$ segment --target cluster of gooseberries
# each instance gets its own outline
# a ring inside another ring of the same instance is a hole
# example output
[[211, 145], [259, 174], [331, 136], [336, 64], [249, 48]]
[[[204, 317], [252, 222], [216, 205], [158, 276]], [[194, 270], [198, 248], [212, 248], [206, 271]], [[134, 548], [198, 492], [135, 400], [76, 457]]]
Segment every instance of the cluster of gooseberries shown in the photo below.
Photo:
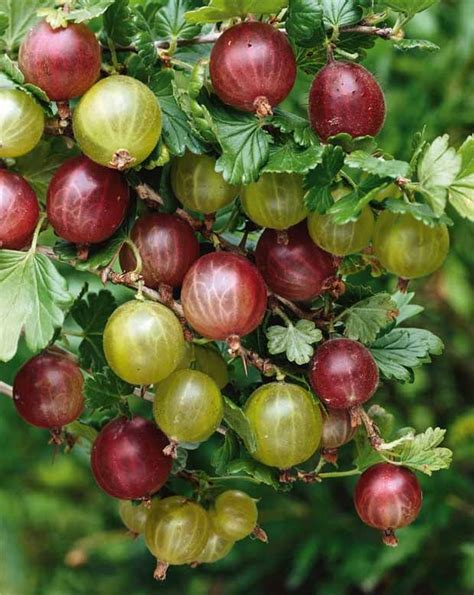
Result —
[[[378, 213], [369, 206], [364, 207], [355, 221], [337, 225], [331, 216], [307, 212], [302, 176], [289, 173], [264, 173], [256, 182], [240, 187], [230, 185], [216, 169], [216, 156], [187, 154], [172, 160], [171, 188], [184, 209], [204, 218], [240, 199], [242, 210], [255, 227], [262, 228], [252, 259], [235, 249], [202, 252], [197, 233], [185, 216], [150, 210], [139, 215], [118, 257], [123, 274], [134, 273], [147, 287], [169, 297], [179, 296], [181, 310], [178, 314], [165, 304], [136, 298], [121, 305], [111, 315], [103, 333], [103, 346], [107, 364], [119, 378], [138, 387], [154, 387], [153, 421], [140, 417], [111, 419], [100, 431], [92, 447], [91, 464], [96, 483], [108, 494], [120, 500], [120, 516], [131, 532], [144, 535], [148, 550], [158, 559], [156, 578], [163, 578], [168, 565], [210, 563], [225, 557], [236, 542], [257, 531], [257, 505], [249, 495], [233, 490], [221, 492], [207, 511], [201, 503], [178, 495], [161, 498], [156, 494], [167, 482], [178, 446], [203, 443], [220, 427], [224, 414], [223, 391], [229, 382], [227, 362], [218, 349], [186, 341], [193, 334], [228, 347], [231, 356], [242, 355], [240, 340], [260, 327], [269, 309], [268, 294], [303, 305], [331, 290], [336, 280], [340, 258], [370, 249], [386, 270], [406, 280], [426, 275], [441, 267], [450, 245], [446, 226], [428, 227], [408, 214]], [[27, 82], [37, 85], [56, 103], [80, 97], [72, 116], [74, 138], [83, 154], [66, 161], [55, 173], [47, 191], [46, 216], [57, 236], [82, 248], [108, 240], [120, 227], [130, 208], [130, 190], [123, 171], [145, 162], [161, 136], [162, 116], [158, 100], [146, 85], [124, 74], [100, 78], [101, 52], [95, 36], [83, 23], [55, 29], [43, 20], [29, 32], [20, 50], [19, 65]], [[313, 393], [299, 384], [281, 380], [265, 382], [250, 395], [243, 408], [255, 441], [254, 459], [284, 473], [310, 459], [320, 449], [325, 460], [335, 462], [338, 449], [354, 438], [360, 407], [374, 395], [379, 382], [378, 368], [369, 350], [359, 342], [328, 334], [312, 359], [307, 374]], [[227, 28], [215, 45], [210, 56], [210, 76], [215, 94], [227, 105], [264, 117], [290, 93], [296, 78], [296, 58], [285, 35], [267, 22], [246, 22]], [[309, 122], [323, 143], [340, 132], [356, 137], [378, 134], [385, 119], [384, 95], [374, 77], [362, 65], [330, 59], [314, 80], [309, 94]], [[58, 440], [62, 428], [79, 418], [84, 409], [83, 378], [79, 366], [66, 354], [48, 349], [23, 365], [14, 382], [14, 403], [20, 415], [32, 425], [49, 429]], [[409, 469], [382, 462], [364, 471], [355, 488], [355, 507], [363, 522], [382, 531], [386, 544], [395, 545], [394, 530], [412, 522], [420, 510], [422, 494], [416, 477]], [[33, 189], [21, 176], [6, 169], [0, 169], [0, 248], [14, 250], [27, 248], [38, 225], [40, 207]], [[31, 151], [43, 133], [44, 115], [36, 101], [23, 90], [0, 89], [0, 158], [15, 158]], [[335, 202], [350, 190], [339, 186], [332, 189]], [[130, 113], [141, 114], [130, 126]]]

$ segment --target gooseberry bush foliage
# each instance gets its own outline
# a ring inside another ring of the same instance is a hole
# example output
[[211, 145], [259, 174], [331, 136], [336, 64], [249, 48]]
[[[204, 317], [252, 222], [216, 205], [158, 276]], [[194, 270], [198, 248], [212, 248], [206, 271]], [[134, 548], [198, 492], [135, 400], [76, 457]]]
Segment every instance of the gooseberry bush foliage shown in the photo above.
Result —
[[[445, 431], [437, 426], [417, 435], [411, 428], [393, 429], [390, 414], [375, 403], [380, 383], [413, 381], [414, 369], [443, 353], [442, 339], [407, 322], [421, 311], [407, 285], [440, 269], [449, 251], [450, 212], [474, 220], [474, 138], [452, 148], [446, 135], [430, 140], [423, 129], [412, 139], [409, 162], [388, 154], [376, 141], [388, 109], [380, 83], [361, 63], [375, 42], [392, 44], [394, 51], [438, 51], [429, 40], [405, 39], [404, 25], [437, 0], [253, 0], [196, 2], [192, 0], [33, 0], [0, 7], [0, 361], [11, 361], [23, 341], [36, 355], [19, 369], [13, 387], [0, 383], [25, 422], [49, 430], [55, 444], [90, 451], [92, 471], [99, 487], [118, 501], [122, 522], [133, 534], [141, 534], [157, 562], [155, 578], [164, 579], [169, 565], [213, 563], [225, 557], [238, 541], [251, 535], [266, 542], [255, 500], [232, 484], [262, 484], [286, 493], [298, 482], [314, 483], [312, 490], [324, 489], [324, 481], [359, 475], [354, 494], [355, 511], [364, 523], [381, 531], [386, 545], [397, 545], [395, 530], [415, 521], [423, 502], [417, 475], [448, 468], [452, 454], [441, 445]], [[193, 451], [217, 432], [221, 440], [206, 470], [193, 468]], [[287, 110], [285, 101], [306, 79], [310, 75], [307, 113]], [[375, 294], [360, 275], [387, 276], [389, 290]], [[67, 286], [67, 266], [90, 275], [79, 290]], [[340, 448], [352, 450], [353, 467], [337, 467]], [[105, 285], [99, 292], [88, 288], [95, 277]]]

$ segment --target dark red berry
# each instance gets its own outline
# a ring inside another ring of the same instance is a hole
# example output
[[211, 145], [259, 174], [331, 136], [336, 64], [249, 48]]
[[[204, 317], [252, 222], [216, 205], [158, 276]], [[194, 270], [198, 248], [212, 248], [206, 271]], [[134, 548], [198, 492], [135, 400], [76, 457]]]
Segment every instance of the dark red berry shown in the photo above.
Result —
[[336, 273], [336, 267], [332, 256], [318, 247], [311, 239], [307, 230], [306, 221], [287, 229], [287, 242], [282, 240], [280, 235], [276, 230], [266, 229], [260, 238], [256, 250], [256, 263], [269, 288], [277, 294], [289, 300], [296, 301], [310, 300], [321, 294], [325, 281]]
[[387, 545], [396, 546], [398, 542], [394, 534], [394, 530], [411, 524], [419, 514], [422, 503], [422, 491], [415, 475], [410, 469], [387, 463], [379, 463], [366, 470], [359, 479], [355, 487], [354, 502], [358, 515], [365, 524], [383, 531], [383, 540]]
[[353, 437], [357, 428], [352, 425], [352, 419], [349, 411], [340, 409], [328, 409], [323, 414], [323, 431], [321, 445], [324, 449], [337, 449], [350, 441]]
[[65, 101], [82, 95], [99, 79], [101, 64], [101, 53], [100, 46], [93, 32], [84, 24], [70, 23], [66, 28], [60, 27], [54, 30], [44, 19], [29, 31], [20, 49], [19, 58], [19, 66], [25, 77], [26, 82], [31, 83], [41, 88], [52, 101]]
[[83, 378], [79, 366], [67, 357], [59, 354], [45, 352], [27, 361], [16, 375], [13, 388], [13, 398], [16, 409], [22, 418], [32, 425], [43, 428], [58, 429], [77, 419], [84, 409]]
[[[160, 213], [149, 213], [139, 218], [132, 229], [131, 238], [140, 253], [142, 264], [142, 273], [146, 286], [157, 289], [161, 283], [174, 287], [180, 286], [187, 271], [199, 256], [199, 243], [193, 230], [187, 222], [175, 215]], [[136, 267], [136, 260], [132, 250], [129, 246], [125, 245], [120, 254], [120, 263], [123, 271], [133, 271]]]
[[66, 161], [55, 174], [48, 189], [47, 204], [47, 216], [56, 233], [62, 238], [70, 242], [81, 244], [90, 244], [102, 242], [110, 237], [120, 226], [124, 219], [129, 203], [129, 188], [122, 174], [112, 169], [100, 166], [84, 156], [79, 156]]
[[166, 482], [171, 471], [172, 463], [171, 457], [164, 455], [162, 450], [170, 443], [165, 435], [151, 422], [141, 417], [136, 417], [130, 420], [123, 416], [108, 423], [101, 431], [97, 437], [92, 448], [91, 461], [92, 470], [96, 480], [100, 487], [111, 496], [122, 499], [137, 499], [148, 498], [160, 489]]
[[346, 133], [353, 137], [357, 137], [369, 135], [374, 136], [378, 134], [383, 125], [385, 117], [385, 102], [383, 93], [378, 83], [372, 74], [359, 64], [340, 61], [330, 61], [316, 76], [312, 84], [309, 97], [309, 114], [312, 127], [323, 141], [340, 133]]
[[263, 115], [270, 113], [272, 107], [277, 105], [285, 99], [293, 87], [296, 76], [296, 63], [293, 51], [285, 35], [270, 25], [262, 22], [246, 22], [231, 27], [218, 39], [211, 53], [210, 62], [210, 71], [212, 83], [216, 93], [223, 102], [238, 109]]
[[370, 399], [377, 387], [379, 376], [377, 366], [369, 350], [357, 341], [341, 338], [326, 341], [318, 348], [311, 363], [309, 375], [312, 387], [322, 402], [329, 407], [336, 409], [345, 409], [360, 405]]
[[4, 169], [0, 169], [0, 248], [16, 250], [22, 249], [31, 239], [38, 221], [40, 211], [37, 198], [33, 190], [27, 182], [20, 176]]
[[217, 340], [224, 340], [234, 335], [243, 336], [253, 331], [261, 322], [265, 313], [267, 301], [267, 290], [263, 279], [257, 268], [244, 257], [232, 253], [216, 252], [199, 258], [185, 276], [181, 294], [181, 299], [186, 319], [202, 336]]

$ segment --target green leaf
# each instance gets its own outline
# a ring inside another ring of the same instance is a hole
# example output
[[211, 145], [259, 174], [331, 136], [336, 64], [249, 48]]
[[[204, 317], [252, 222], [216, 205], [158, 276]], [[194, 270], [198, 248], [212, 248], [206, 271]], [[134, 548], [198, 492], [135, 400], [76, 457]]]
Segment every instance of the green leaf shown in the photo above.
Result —
[[192, 24], [185, 19], [185, 14], [191, 7], [191, 3], [187, 0], [168, 0], [165, 6], [157, 12], [154, 25], [155, 32], [159, 38], [167, 39], [171, 40], [176, 39], [190, 39], [200, 34], [201, 26]]
[[262, 168], [268, 160], [270, 137], [268, 133], [263, 130], [261, 121], [253, 115], [247, 114], [228, 108], [213, 105], [208, 109], [215, 123], [216, 133], [223, 152], [216, 165], [216, 171], [221, 172], [228, 183], [236, 185], [243, 184], [248, 184], [257, 180]]
[[251, 453], [255, 452], [256, 446], [255, 437], [245, 414], [241, 408], [228, 398], [224, 396], [224, 419], [227, 425], [238, 434], [243, 441], [247, 450]]
[[357, 4], [355, 0], [322, 0], [324, 16], [324, 21], [327, 26], [334, 28], [338, 28], [356, 23], [360, 21], [362, 17], [362, 9]]
[[401, 324], [404, 321], [415, 316], [424, 311], [424, 307], [419, 305], [411, 304], [412, 299], [414, 298], [415, 294], [414, 292], [403, 292], [399, 291], [392, 295], [392, 298], [395, 303], [398, 310], [398, 314], [396, 318], [397, 325]]
[[202, 144], [193, 133], [185, 114], [178, 105], [173, 92], [174, 71], [170, 69], [166, 69], [155, 74], [150, 81], [150, 88], [158, 98], [163, 114], [163, 138], [166, 144], [173, 155], [182, 156], [188, 148], [192, 153], [202, 153], [204, 149]]
[[437, 2], [439, 0], [384, 0], [385, 5], [399, 12], [405, 13], [407, 16], [411, 17], [420, 12], [425, 10]]
[[436, 215], [440, 215], [444, 212], [448, 193], [448, 189], [455, 181], [461, 169], [462, 163], [462, 157], [456, 153], [455, 149], [449, 147], [449, 136], [445, 135], [436, 139], [426, 147], [425, 151], [418, 165], [418, 177], [420, 184], [419, 190], [430, 204]]
[[432, 208], [428, 204], [424, 203], [408, 202], [404, 200], [389, 198], [384, 201], [384, 205], [390, 212], [403, 214], [408, 213], [417, 220], [421, 221], [426, 225], [433, 227], [442, 223], [448, 225], [452, 225], [451, 219], [444, 214], [436, 215]]
[[413, 382], [413, 374], [412, 369], [431, 361], [430, 355], [440, 355], [444, 348], [442, 341], [428, 330], [412, 328], [394, 328], [393, 330], [377, 339], [369, 348], [383, 376], [388, 379], [394, 378], [402, 382]]
[[234, 432], [228, 429], [224, 437], [224, 442], [222, 446], [214, 451], [211, 458], [211, 463], [216, 472], [219, 476], [227, 474], [228, 470], [228, 464], [239, 455], [239, 444]]
[[91, 426], [76, 420], [70, 424], [69, 423], [66, 427], [67, 432], [71, 434], [80, 439], [84, 439], [88, 444], [88, 445], [92, 445], [96, 438], [98, 434], [97, 430], [96, 430]]
[[401, 177], [405, 178], [409, 176], [410, 170], [409, 164], [405, 162], [396, 160], [386, 160], [381, 157], [376, 157], [363, 151], [356, 151], [345, 158], [346, 165], [355, 169], [361, 169], [370, 174], [383, 178], [390, 177], [388, 178], [396, 179]]
[[458, 151], [458, 156], [460, 156], [462, 161], [461, 170], [452, 184], [449, 189], [449, 200], [451, 204], [461, 216], [474, 222], [474, 135], [470, 135], [465, 141]]
[[71, 311], [72, 319], [83, 329], [84, 337], [79, 347], [80, 364], [82, 368], [98, 370], [102, 369], [106, 364], [102, 341], [103, 332], [108, 319], [117, 306], [115, 299], [111, 293], [107, 290], [102, 290], [97, 294], [90, 294], [75, 303]]
[[373, 137], [370, 136], [354, 137], [346, 133], [339, 133], [339, 134], [331, 137], [327, 140], [333, 145], [341, 146], [346, 153], [351, 153], [357, 151], [372, 152], [377, 149], [377, 145]]
[[333, 204], [333, 200], [330, 189], [334, 179], [344, 164], [344, 154], [341, 148], [329, 145], [324, 148], [321, 162], [318, 166], [307, 174], [305, 178], [305, 187], [309, 190], [305, 198], [305, 204], [310, 212], [325, 213], [329, 206]]
[[134, 387], [128, 384], [115, 375], [109, 367], [104, 367], [101, 371], [96, 370], [93, 376], [87, 377], [84, 386], [84, 392], [86, 399], [87, 406], [93, 411], [98, 410], [107, 410], [111, 409], [119, 412], [123, 406], [123, 399], [129, 396], [133, 393]]
[[205, 23], [218, 22], [237, 17], [243, 17], [250, 13], [255, 14], [270, 14], [277, 13], [288, 4], [288, 0], [211, 0], [208, 6], [199, 8], [195, 10], [187, 12], [185, 16], [186, 20], [191, 23]]
[[24, 332], [26, 343], [33, 352], [45, 347], [53, 336], [55, 330], [63, 325], [65, 313], [74, 299], [67, 289], [67, 283], [47, 257], [41, 254], [4, 250], [0, 250], [0, 329], [0, 361], [8, 361], [15, 355], [20, 335]]
[[439, 46], [427, 40], [413, 39], [402, 39], [393, 44], [396, 49], [405, 51], [415, 49], [431, 52], [440, 50]]
[[375, 340], [380, 330], [388, 325], [395, 318], [398, 313], [397, 306], [391, 295], [384, 293], [380, 293], [356, 303], [345, 312], [341, 319], [345, 321], [345, 326], [344, 335], [353, 340], [358, 340], [365, 344], [370, 344]]
[[[355, 434], [354, 440], [356, 445], [357, 453], [354, 463], [359, 470], [363, 471], [377, 463], [383, 461], [382, 455], [373, 448], [368, 440], [365, 428], [360, 427]], [[387, 439], [391, 436], [394, 423], [394, 416], [379, 405], [372, 405], [368, 411], [368, 415], [375, 423], [382, 438]]]
[[374, 176], [369, 176], [357, 189], [339, 199], [327, 209], [327, 213], [332, 214], [332, 220], [337, 224], [344, 224], [348, 222], [357, 220], [362, 210], [369, 202], [377, 197], [382, 186], [380, 179]]
[[424, 433], [416, 435], [412, 434], [399, 444], [394, 447], [389, 453], [395, 456], [395, 461], [402, 465], [424, 473], [430, 475], [435, 471], [449, 468], [452, 458], [452, 453], [449, 449], [438, 446], [443, 442], [446, 430], [438, 428], [428, 428]]
[[54, 6], [54, 0], [0, 0], [0, 12], [7, 17], [8, 21], [2, 39], [3, 44], [9, 52], [15, 51], [19, 46], [29, 29], [38, 19], [36, 11], [41, 8]]
[[308, 119], [281, 109], [277, 107], [271, 120], [271, 124], [282, 132], [287, 134], [291, 134], [296, 143], [304, 147], [308, 147], [315, 144], [320, 145], [317, 137], [311, 128]]
[[103, 25], [107, 36], [111, 41], [120, 46], [128, 46], [132, 41], [135, 31], [132, 19], [132, 12], [129, 6], [129, 0], [115, 0], [114, 4], [108, 7], [103, 17]]
[[322, 337], [321, 331], [317, 329], [314, 322], [309, 320], [301, 319], [295, 324], [288, 324], [288, 326], [272, 326], [268, 328], [266, 334], [268, 341], [268, 349], [270, 354], [276, 354], [285, 353], [288, 360], [299, 365], [303, 365], [309, 362], [314, 352], [312, 344], [321, 341]]
[[289, 3], [288, 16], [286, 20], [286, 29], [289, 36], [296, 44], [305, 47], [311, 47], [320, 45], [325, 38], [325, 33], [322, 21], [322, 8], [320, 0], [293, 0]]
[[74, 9], [69, 12], [63, 14], [67, 20], [79, 23], [84, 22], [100, 16], [106, 12], [109, 7], [113, 4], [115, 0], [77, 0], [74, 6]]
[[173, 458], [173, 463], [171, 473], [175, 475], [185, 469], [187, 464], [189, 453], [187, 449], [180, 446], [178, 446], [176, 450], [175, 458]]
[[[7, 29], [9, 24], [9, 19], [7, 15], [3, 13], [0, 12], [0, 37], [2, 37]], [[1, 38], [0, 40], [0, 48], [1, 46]]]
[[268, 485], [277, 490], [283, 491], [289, 489], [285, 485], [279, 483], [277, 472], [273, 469], [249, 457], [242, 456], [241, 458], [232, 461], [228, 464], [227, 469], [228, 476], [235, 474], [240, 474], [244, 473], [252, 477], [256, 482]]
[[24, 76], [18, 67], [17, 63], [12, 60], [7, 54], [0, 54], [0, 71], [2, 72], [15, 83], [21, 86], [24, 82]]
[[282, 145], [272, 145], [270, 148], [270, 156], [268, 161], [262, 172], [281, 172], [305, 174], [319, 164], [322, 161], [323, 147], [319, 145], [312, 145], [306, 148], [302, 148], [291, 140]]

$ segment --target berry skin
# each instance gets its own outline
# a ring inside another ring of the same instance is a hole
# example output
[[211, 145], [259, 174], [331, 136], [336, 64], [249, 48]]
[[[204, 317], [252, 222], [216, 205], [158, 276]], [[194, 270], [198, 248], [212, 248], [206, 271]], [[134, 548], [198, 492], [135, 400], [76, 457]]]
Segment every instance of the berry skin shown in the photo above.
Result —
[[54, 353], [44, 352], [34, 357], [24, 364], [17, 374], [14, 382], [13, 393], [13, 402], [19, 414], [25, 421], [34, 426], [54, 430], [59, 429], [77, 419], [84, 409], [83, 378], [79, 367], [67, 357]]
[[329, 137], [342, 133], [346, 133], [353, 137], [370, 136], [376, 136], [380, 131], [383, 125], [385, 117], [385, 102], [383, 93], [378, 83], [372, 74], [359, 64], [341, 61], [331, 61], [317, 74], [311, 87], [309, 98], [309, 115], [312, 126], [322, 141], [327, 141]]
[[251, 455], [257, 460], [267, 465], [284, 470], [294, 466], [307, 460], [311, 457], [319, 446], [322, 430], [322, 417], [318, 406], [313, 399], [310, 393], [301, 387], [283, 382], [274, 382], [262, 386], [252, 393], [245, 405], [244, 410], [256, 438], [256, 451]]
[[16, 89], [0, 89], [0, 159], [20, 157], [30, 152], [39, 142], [44, 130], [44, 115], [40, 106], [31, 96], [24, 92]]
[[350, 412], [343, 409], [327, 409], [327, 411], [323, 413], [323, 428], [321, 444], [324, 449], [336, 449], [348, 443], [353, 437], [357, 428], [352, 425]]
[[184, 156], [174, 160], [171, 169], [171, 182], [174, 194], [185, 208], [204, 214], [211, 214], [228, 205], [235, 199], [239, 191], [238, 187], [228, 184], [220, 173], [215, 171], [216, 159], [208, 155], [197, 155], [187, 152]]
[[131, 533], [138, 535], [143, 534], [145, 530], [145, 526], [149, 511], [144, 502], [136, 505], [129, 500], [121, 500], [119, 504], [119, 514], [123, 523]]
[[249, 218], [259, 226], [280, 230], [287, 229], [305, 219], [308, 213], [304, 204], [304, 192], [302, 177], [296, 174], [278, 173], [267, 173], [262, 175], [257, 182], [242, 187], [241, 194], [242, 207]]
[[100, 166], [84, 156], [79, 156], [68, 160], [58, 169], [53, 178], [48, 189], [47, 202], [47, 216], [57, 235], [70, 242], [80, 244], [93, 244], [102, 242], [112, 236], [122, 223], [126, 214], [129, 203], [129, 188], [125, 179], [119, 172]]
[[347, 409], [360, 405], [370, 399], [377, 388], [379, 377], [377, 366], [369, 350], [356, 341], [343, 338], [328, 340], [318, 348], [311, 363], [309, 376], [311, 384], [316, 394], [325, 405], [334, 409]]
[[408, 214], [396, 214], [384, 210], [379, 216], [376, 222], [373, 241], [374, 253], [384, 268], [393, 274], [405, 279], [412, 279], [429, 275], [441, 267], [449, 251], [449, 233], [446, 225], [442, 224], [430, 227]]
[[185, 353], [177, 369], [186, 369], [190, 368], [195, 369], [206, 374], [212, 378], [221, 391], [229, 382], [229, 374], [227, 364], [225, 360], [216, 348], [208, 346], [201, 346], [194, 343], [187, 342], [185, 346]]
[[32, 188], [22, 177], [6, 170], [0, 168], [0, 249], [20, 250], [26, 246], [31, 239], [37, 225], [40, 211], [38, 201]]
[[422, 503], [422, 491], [415, 475], [410, 469], [388, 463], [379, 463], [366, 470], [359, 479], [355, 487], [354, 501], [357, 512], [362, 521], [369, 526], [382, 530], [384, 544], [392, 546], [397, 546], [398, 542], [393, 530], [410, 525], [417, 517], [420, 511]]
[[25, 81], [41, 88], [52, 101], [66, 101], [83, 95], [99, 78], [101, 65], [101, 51], [100, 46], [94, 34], [86, 25], [73, 23], [64, 28], [53, 29], [44, 19], [30, 30], [21, 46], [19, 56], [19, 66], [25, 77]]
[[221, 422], [224, 412], [224, 405], [221, 393], [215, 382], [207, 375], [196, 370], [177, 370], [162, 382], [158, 386], [153, 406], [153, 413], [157, 424], [172, 441], [179, 442], [199, 443], [207, 440], [214, 432]]
[[226, 557], [234, 545], [234, 541], [229, 541], [224, 539], [214, 531], [212, 527], [211, 527], [206, 545], [199, 555], [196, 561], [198, 563], [214, 563]]
[[252, 533], [257, 523], [258, 515], [256, 501], [245, 493], [237, 490], [227, 490], [219, 495], [216, 499], [209, 513], [214, 531], [222, 538], [230, 542], [234, 542], [243, 539]]
[[271, 113], [271, 108], [282, 102], [288, 95], [293, 87], [296, 77], [296, 63], [293, 51], [285, 35], [268, 24], [260, 22], [246, 22], [234, 26], [225, 31], [214, 45], [210, 59], [210, 72], [214, 91], [224, 103], [243, 111], [254, 112], [262, 116]]
[[175, 370], [183, 356], [184, 348], [184, 337], [181, 325], [172, 311], [160, 304], [146, 301], [132, 300], [122, 305], [114, 311], [108, 321], [103, 334], [103, 342], [105, 355], [109, 366], [118, 376], [127, 382], [138, 385], [145, 384], [155, 384], [168, 376]]
[[114, 75], [101, 80], [88, 90], [81, 99], [73, 114], [73, 127], [75, 137], [83, 153], [98, 164], [116, 169], [123, 170], [142, 163], [150, 154], [158, 143], [162, 127], [162, 113], [157, 99], [151, 90], [143, 83], [131, 77], [120, 75]]
[[136, 417], [130, 420], [124, 417], [120, 417], [108, 423], [101, 431], [94, 442], [91, 455], [91, 465], [94, 476], [98, 484], [105, 492], [114, 497], [125, 500], [148, 498], [160, 489], [166, 482], [171, 471], [172, 463], [171, 458], [163, 454], [163, 450], [169, 443], [165, 435], [151, 422], [141, 417]]
[[267, 293], [264, 281], [256, 267], [243, 257], [232, 253], [216, 252], [204, 256], [197, 260], [185, 277], [181, 294], [181, 300], [186, 319], [202, 336], [216, 340], [224, 340], [234, 335], [245, 336], [259, 326], [265, 313], [267, 301]]
[[[158, 289], [161, 283], [175, 288], [180, 286], [187, 271], [199, 256], [199, 243], [193, 230], [187, 222], [177, 216], [163, 213], [147, 213], [139, 218], [135, 223], [131, 233], [131, 238], [139, 252], [142, 262], [141, 274], [147, 287]], [[131, 248], [126, 244], [122, 249], [120, 255], [120, 263], [123, 271], [133, 271], [136, 267], [136, 260]]]
[[259, 239], [255, 253], [257, 266], [270, 289], [282, 297], [294, 301], [302, 301], [311, 300], [322, 293], [325, 281], [336, 274], [336, 267], [332, 256], [315, 245], [309, 236], [305, 221], [288, 229], [287, 234], [288, 244], [280, 241], [276, 230], [266, 229]]

